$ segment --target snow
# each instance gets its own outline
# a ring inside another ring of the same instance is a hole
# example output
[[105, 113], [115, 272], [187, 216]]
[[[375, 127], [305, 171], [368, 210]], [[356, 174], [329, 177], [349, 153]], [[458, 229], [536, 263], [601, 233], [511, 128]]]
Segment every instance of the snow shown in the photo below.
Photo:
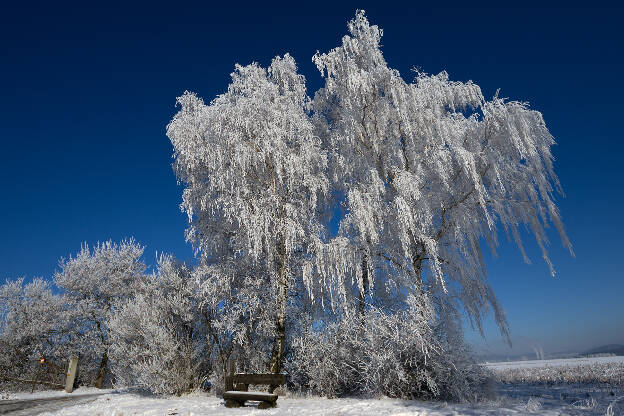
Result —
[[[97, 390], [105, 393], [96, 400], [67, 407], [57, 411], [42, 413], [41, 416], [162, 416], [207, 416], [230, 415], [234, 416], [259, 415], [273, 416], [284, 415], [319, 416], [383, 415], [402, 416], [412, 415], [427, 416], [446, 416], [457, 415], [480, 416], [507, 415], [539, 415], [548, 416], [605, 415], [609, 404], [621, 398], [614, 406], [615, 415], [623, 410], [624, 395], [611, 396], [610, 392], [597, 389], [578, 391], [568, 387], [552, 389], [502, 386], [499, 397], [488, 402], [473, 404], [457, 404], [441, 402], [425, 402], [385, 398], [377, 399], [331, 399], [315, 397], [280, 397], [277, 408], [260, 410], [253, 404], [234, 409], [225, 408], [222, 399], [205, 393], [197, 393], [179, 397], [167, 397], [146, 395], [127, 391]], [[56, 396], [61, 392], [41, 392], [37, 397]], [[33, 397], [26, 393], [24, 397]]]
[[484, 365], [493, 370], [498, 371], [508, 369], [526, 368], [557, 367], [567, 366], [567, 367], [583, 365], [606, 364], [614, 363], [619, 364], [624, 364], [624, 356], [610, 356], [608, 357], [599, 357], [577, 358], [562, 359], [540, 360], [529, 360], [523, 361], [503, 362], [485, 363]]
[[[277, 408], [261, 410], [251, 401], [244, 408], [227, 409], [222, 399], [207, 393], [196, 393], [180, 397], [170, 397], [140, 394], [131, 391], [111, 390], [79, 389], [80, 394], [99, 392], [106, 393], [87, 403], [80, 403], [57, 411], [42, 413], [46, 416], [154, 416], [158, 415], [177, 416], [212, 416], [225, 415], [240, 416], [255, 415], [278, 416], [282, 415], [321, 416], [375, 416], [379, 415], [404, 416], [410, 415], [429, 416], [453, 416], [457, 415], [478, 416], [510, 415], [583, 416], [624, 415], [624, 390], [610, 385], [575, 383], [570, 384], [520, 383], [501, 384], [497, 386], [496, 396], [491, 400], [473, 404], [413, 401], [386, 398], [376, 399], [330, 399], [318, 397], [298, 397], [287, 393], [279, 398]], [[502, 371], [514, 368], [539, 368], [563, 366], [571, 367], [592, 364], [624, 363], [624, 357], [595, 357], [589, 358], [546, 360], [496, 363], [487, 363], [489, 367], [497, 371]], [[42, 392], [35, 395], [42, 397], [62, 395], [62, 392]], [[34, 396], [29, 394], [11, 396], [28, 398]]]
[[[117, 394], [111, 393], [92, 402], [67, 408], [57, 413], [43, 413], [47, 415], [80, 416], [103, 415], [119, 416], [134, 415], [160, 415], [164, 414], [185, 416], [222, 415], [294, 415], [368, 415], [438, 415], [471, 414], [476, 415], [497, 414], [498, 408], [489, 406], [447, 405], [443, 403], [428, 403], [411, 401], [387, 399], [373, 400], [309, 398], [280, 398], [276, 409], [259, 410], [254, 406], [232, 409], [225, 408], [222, 400], [213, 396], [190, 396], [179, 398], [168, 398], [148, 397], [135, 394]], [[509, 408], [510, 413], [521, 414], [523, 403], [513, 408]], [[559, 415], [561, 413], [542, 413], [545, 414]]]

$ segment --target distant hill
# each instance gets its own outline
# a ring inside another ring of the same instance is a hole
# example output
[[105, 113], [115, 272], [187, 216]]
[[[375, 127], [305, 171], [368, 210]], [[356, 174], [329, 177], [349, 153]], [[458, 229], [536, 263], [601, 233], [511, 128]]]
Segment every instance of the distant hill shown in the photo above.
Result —
[[602, 346], [588, 350], [580, 354], [582, 356], [598, 354], [612, 354], [624, 356], [624, 345], [614, 344]]

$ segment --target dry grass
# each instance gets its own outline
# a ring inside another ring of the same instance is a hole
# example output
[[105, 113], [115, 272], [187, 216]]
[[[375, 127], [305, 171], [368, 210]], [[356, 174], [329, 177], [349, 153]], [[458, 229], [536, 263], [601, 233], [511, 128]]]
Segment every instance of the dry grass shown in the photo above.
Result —
[[624, 363], [596, 363], [594, 364], [586, 364], [574, 366], [552, 366], [520, 368], [504, 369], [495, 371], [499, 380], [504, 383], [546, 383], [553, 384], [594, 383], [605, 384], [624, 387]]

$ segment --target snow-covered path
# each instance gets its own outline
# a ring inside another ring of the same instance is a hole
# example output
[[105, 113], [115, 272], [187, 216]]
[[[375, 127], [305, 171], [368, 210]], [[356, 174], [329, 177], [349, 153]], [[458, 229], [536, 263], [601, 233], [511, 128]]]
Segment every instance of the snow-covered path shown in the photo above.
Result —
[[0, 415], [15, 416], [31, 416], [43, 413], [48, 413], [52, 411], [60, 411], [65, 408], [74, 406], [78, 404], [85, 404], [95, 400], [102, 393], [90, 394], [70, 396], [71, 395], [63, 396], [28, 399], [8, 400], [4, 400], [0, 401]]

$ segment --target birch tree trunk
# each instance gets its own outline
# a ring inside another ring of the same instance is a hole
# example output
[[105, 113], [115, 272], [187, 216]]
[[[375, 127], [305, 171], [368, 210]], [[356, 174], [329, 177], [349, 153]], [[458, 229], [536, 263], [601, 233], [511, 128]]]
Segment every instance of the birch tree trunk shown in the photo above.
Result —
[[358, 315], [363, 319], [364, 312], [365, 308], [366, 300], [369, 290], [369, 279], [368, 274], [369, 268], [368, 259], [368, 255], [364, 255], [361, 265], [362, 269], [362, 286], [359, 290], [358, 301]]
[[101, 389], [103, 384], [104, 378], [106, 374], [108, 361], [108, 349], [106, 349], [102, 357], [98, 373], [98, 375], [94, 383], [96, 388]]
[[285, 240], [283, 237], [279, 247], [280, 254], [280, 267], [279, 276], [276, 318], [276, 331], [270, 364], [270, 373], [279, 374], [281, 370], [285, 346], [286, 336], [286, 312], [288, 288], [288, 262], [286, 250]]

